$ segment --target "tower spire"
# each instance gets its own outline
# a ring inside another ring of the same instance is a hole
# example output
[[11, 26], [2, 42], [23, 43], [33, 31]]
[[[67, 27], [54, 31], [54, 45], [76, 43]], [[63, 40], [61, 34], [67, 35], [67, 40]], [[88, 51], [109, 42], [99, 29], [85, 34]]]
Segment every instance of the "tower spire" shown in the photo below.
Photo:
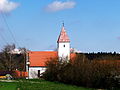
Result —
[[57, 43], [64, 42], [70, 42], [70, 40], [68, 36], [64, 27], [64, 22], [59, 36], [58, 39]]
[[62, 24], [63, 24], [63, 28], [64, 26], [64, 20]]

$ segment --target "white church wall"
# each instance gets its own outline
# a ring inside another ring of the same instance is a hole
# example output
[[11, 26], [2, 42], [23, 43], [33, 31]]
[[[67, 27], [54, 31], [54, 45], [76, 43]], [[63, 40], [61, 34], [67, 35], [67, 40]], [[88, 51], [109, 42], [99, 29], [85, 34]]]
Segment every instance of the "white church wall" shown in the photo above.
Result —
[[64, 42], [62, 43], [58, 43], [58, 56], [61, 58], [66, 58], [70, 59], [70, 43], [68, 42]]
[[40, 74], [42, 74], [44, 71], [45, 73], [46, 67], [29, 67], [29, 79], [38, 78], [38, 70], [40, 70]]

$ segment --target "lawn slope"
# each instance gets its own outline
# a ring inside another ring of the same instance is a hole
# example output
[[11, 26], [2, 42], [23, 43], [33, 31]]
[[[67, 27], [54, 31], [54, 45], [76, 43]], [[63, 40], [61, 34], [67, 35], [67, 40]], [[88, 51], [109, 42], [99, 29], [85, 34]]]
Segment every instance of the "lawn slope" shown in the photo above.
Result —
[[0, 82], [0, 90], [17, 90], [19, 88], [21, 90], [94, 90], [92, 89], [91, 89], [80, 87], [69, 85], [64, 84], [55, 82], [51, 82], [43, 80], [20, 80], [16, 82]]

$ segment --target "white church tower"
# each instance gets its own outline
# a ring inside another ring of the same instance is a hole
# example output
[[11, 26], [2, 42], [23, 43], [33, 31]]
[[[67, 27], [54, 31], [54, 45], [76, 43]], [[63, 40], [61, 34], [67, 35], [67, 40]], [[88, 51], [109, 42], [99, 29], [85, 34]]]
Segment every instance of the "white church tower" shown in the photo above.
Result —
[[57, 43], [58, 45], [58, 54], [59, 60], [69, 60], [70, 58], [70, 40], [68, 36], [64, 27], [64, 22], [59, 36]]

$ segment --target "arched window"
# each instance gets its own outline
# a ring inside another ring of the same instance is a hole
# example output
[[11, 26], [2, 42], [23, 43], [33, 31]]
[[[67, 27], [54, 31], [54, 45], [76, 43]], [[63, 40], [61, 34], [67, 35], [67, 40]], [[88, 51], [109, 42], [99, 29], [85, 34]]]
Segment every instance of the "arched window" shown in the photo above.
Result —
[[65, 45], [62, 46], [65, 47]]

